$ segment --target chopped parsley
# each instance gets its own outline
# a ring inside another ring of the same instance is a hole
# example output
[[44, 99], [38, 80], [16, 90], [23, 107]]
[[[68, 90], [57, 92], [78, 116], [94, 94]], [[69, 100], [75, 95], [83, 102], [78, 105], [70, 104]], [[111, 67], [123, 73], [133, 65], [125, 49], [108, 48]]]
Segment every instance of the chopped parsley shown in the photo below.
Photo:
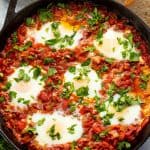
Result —
[[45, 41], [45, 44], [51, 46], [55, 46], [56, 45], [60, 48], [65, 48], [67, 46], [71, 46], [72, 45], [74, 41], [74, 37], [76, 34], [76, 32], [73, 33], [73, 34], [69, 36], [67, 35], [66, 35], [63, 37], [56, 37], [52, 39]]
[[74, 66], [70, 66], [68, 69], [69, 72], [71, 73], [75, 73], [76, 71], [76, 67]]
[[80, 97], [88, 96], [88, 93], [89, 89], [86, 85], [86, 87], [81, 87], [78, 89], [76, 91], [77, 96], [82, 96]]
[[56, 129], [55, 125], [52, 125], [48, 131], [48, 133], [51, 139], [54, 140], [60, 140], [61, 138], [61, 136], [59, 132], [56, 132], [56, 131], [55, 127]]
[[58, 71], [54, 68], [49, 68], [48, 71], [48, 73], [47, 73], [49, 77], [50, 77], [56, 74], [57, 72]]
[[29, 17], [25, 20], [27, 21], [25, 22], [27, 26], [31, 26], [32, 25], [35, 23], [33, 18]]
[[140, 88], [142, 89], [146, 89], [147, 87], [148, 82], [150, 79], [150, 74], [141, 74], [140, 77], [141, 82], [140, 83]]
[[134, 48], [133, 40], [133, 36], [130, 32], [126, 38], [117, 38], [119, 44], [122, 45], [124, 50], [122, 52], [122, 57], [128, 59], [133, 62], [139, 61], [140, 53], [141, 52], [136, 51]]
[[32, 127], [28, 127], [26, 130], [27, 133], [32, 134], [36, 134], [36, 128]]
[[67, 98], [65, 99], [69, 98], [72, 93], [73, 93], [74, 89], [74, 84], [70, 82], [65, 82], [67, 83], [64, 83], [63, 93], [62, 91], [61, 96], [63, 98]]
[[141, 104], [141, 100], [137, 97], [138, 98], [134, 98], [125, 94], [121, 96], [118, 100], [113, 102], [113, 106], [114, 106], [117, 112], [119, 112], [126, 108], [127, 107], [132, 105]]
[[99, 22], [100, 20], [101, 22], [102, 17], [100, 13], [100, 11], [99, 13], [97, 8], [94, 8], [94, 10], [91, 14], [91, 18], [88, 19], [88, 24], [91, 26], [97, 25]]
[[30, 41], [27, 42], [23, 45], [19, 46], [21, 45], [15, 45], [13, 48], [19, 51], [24, 51], [28, 49], [28, 48], [32, 46], [32, 42]]
[[5, 101], [5, 97], [4, 96], [0, 96], [0, 103], [1, 103]]
[[96, 141], [100, 141], [100, 140], [108, 135], [108, 131], [106, 130], [103, 131], [98, 134], [94, 134], [93, 137], [93, 139]]
[[45, 58], [44, 59], [44, 63], [45, 65], [55, 62], [55, 59], [53, 58], [47, 57]]
[[77, 145], [76, 141], [73, 141], [71, 144], [71, 150], [75, 150]]
[[70, 102], [69, 107], [70, 112], [74, 112], [76, 109], [76, 104], [75, 103], [71, 103]]
[[28, 105], [30, 102], [30, 100], [26, 100], [23, 98], [18, 98], [18, 102], [23, 104]]
[[26, 74], [24, 69], [20, 69], [18, 75], [18, 77], [16, 78], [14, 78], [16, 82], [25, 81], [26, 82], [30, 81], [30, 77], [27, 73]]
[[110, 125], [111, 124], [110, 119], [113, 118], [114, 114], [115, 113], [108, 113], [108, 111], [106, 115], [102, 117], [104, 125]]
[[13, 44], [17, 42], [18, 40], [17, 32], [14, 32], [12, 35], [12, 42]]
[[121, 141], [123, 142], [119, 142], [117, 148], [117, 150], [127, 150], [131, 149], [131, 144], [130, 143], [126, 141]]
[[64, 3], [58, 3], [57, 6], [64, 9], [68, 7], [68, 5]]
[[116, 60], [113, 58], [105, 58], [105, 60], [107, 63], [111, 64]]
[[12, 84], [10, 84], [12, 83], [8, 81], [3, 88], [4, 91], [9, 90]]
[[46, 22], [51, 19], [52, 19], [52, 14], [49, 10], [45, 9], [40, 9], [39, 12], [39, 17], [40, 21], [45, 22]]
[[107, 65], [103, 65], [98, 72], [99, 73], [103, 73], [107, 71], [109, 70], [107, 69], [109, 69]]
[[33, 71], [33, 78], [36, 79], [41, 75], [41, 69], [39, 67], [35, 67]]
[[73, 134], [75, 133], [75, 127], [78, 125], [74, 124], [73, 125], [67, 128], [68, 132], [68, 133]]
[[87, 46], [85, 49], [85, 51], [94, 52], [96, 49], [96, 47], [94, 46]]
[[97, 44], [102, 44], [103, 42], [103, 32], [101, 28], [98, 32], [97, 36], [96, 37], [96, 41], [99, 43]]
[[9, 95], [11, 99], [16, 98], [17, 93], [15, 91], [11, 91], [10, 90]]
[[59, 38], [60, 37], [60, 33], [58, 29], [59, 25], [59, 22], [53, 22], [51, 25], [52, 31], [55, 37], [55, 38]]
[[42, 124], [45, 122], [45, 118], [40, 119], [37, 123], [38, 126], [44, 125]]
[[91, 59], [89, 57], [86, 61], [81, 64], [81, 66], [89, 66], [91, 62]]

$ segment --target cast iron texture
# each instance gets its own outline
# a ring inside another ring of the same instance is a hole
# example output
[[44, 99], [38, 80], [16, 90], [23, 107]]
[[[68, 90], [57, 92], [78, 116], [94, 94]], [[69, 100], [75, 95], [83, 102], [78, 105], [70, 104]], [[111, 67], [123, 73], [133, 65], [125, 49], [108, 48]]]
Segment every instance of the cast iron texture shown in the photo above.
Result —
[[[10, 2], [7, 15], [4, 26], [1, 32], [0, 33], [0, 50], [2, 51], [6, 43], [7, 38], [9, 37], [12, 32], [14, 32], [25, 19], [26, 17], [30, 16], [35, 13], [40, 8], [46, 7], [49, 3], [51, 3], [55, 5], [55, 3], [60, 2], [66, 3], [70, 1], [68, 0], [40, 0], [26, 7], [17, 13], [15, 13], [15, 8], [17, 0], [10, 0]], [[103, 5], [108, 8], [108, 10], [115, 12], [119, 17], [125, 17], [129, 19], [129, 23], [136, 27], [137, 30], [141, 33], [143, 37], [147, 42], [149, 46], [149, 51], [150, 49], [150, 28], [136, 15], [122, 5], [112, 0], [92, 0], [91, 2], [97, 5]], [[21, 145], [18, 143], [17, 142], [13, 136], [10, 130], [6, 128], [5, 124], [2, 117], [0, 119], [0, 133], [14, 148], [14, 150], [25, 150], [28, 148], [24, 145]], [[147, 126], [141, 131], [139, 135], [136, 139], [133, 144], [132, 150], [137, 150], [145, 141], [150, 135], [150, 121]], [[74, 1], [76, 3], [85, 1], [83, 0], [71, 0]]]

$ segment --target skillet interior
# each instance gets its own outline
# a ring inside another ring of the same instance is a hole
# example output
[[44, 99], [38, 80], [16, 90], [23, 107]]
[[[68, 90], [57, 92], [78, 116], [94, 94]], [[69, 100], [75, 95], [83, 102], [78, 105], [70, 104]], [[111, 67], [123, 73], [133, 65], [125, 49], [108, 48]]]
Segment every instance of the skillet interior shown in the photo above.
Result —
[[[55, 1], [47, 0], [42, 0], [44, 1], [40, 1], [36, 2], [25, 8], [16, 14], [14, 18], [10, 21], [8, 25], [6, 25], [0, 34], [0, 38], [1, 40], [0, 45], [0, 49], [1, 51], [4, 47], [7, 39], [13, 31], [15, 31], [18, 27], [24, 20], [26, 17], [30, 16], [36, 12], [38, 8], [44, 7], [48, 5], [48, 4], [52, 2], [55, 6], [55, 3], [60, 2], [66, 3], [70, 1], [68, 0], [58, 0], [54, 2]], [[140, 19], [125, 7], [117, 3], [112, 0], [104, 0], [98, 1], [94, 0], [91, 2], [97, 5], [103, 5], [107, 7], [108, 9], [109, 10], [114, 12], [119, 16], [128, 18], [130, 22], [130, 24], [134, 25], [139, 32], [141, 32], [143, 37], [147, 42], [150, 48], [150, 30], [148, 26]], [[22, 149], [27, 149], [24, 145], [22, 146], [14, 140], [13, 136], [9, 130], [5, 128], [5, 126], [3, 120], [4, 119], [0, 119], [1, 124], [0, 129], [1, 134], [14, 148], [20, 150], [18, 149], [24, 150]], [[142, 131], [138, 137], [137, 138], [134, 144], [132, 149], [135, 150], [139, 148], [150, 135], [150, 122]], [[74, 0], [74, 2], [82, 2], [82, 0]]]

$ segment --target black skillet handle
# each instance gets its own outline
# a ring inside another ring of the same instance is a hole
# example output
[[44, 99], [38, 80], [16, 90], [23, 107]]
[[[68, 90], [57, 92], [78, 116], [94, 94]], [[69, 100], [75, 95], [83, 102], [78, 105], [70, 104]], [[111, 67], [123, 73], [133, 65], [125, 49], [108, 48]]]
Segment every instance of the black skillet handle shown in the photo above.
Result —
[[7, 25], [8, 25], [8, 24], [14, 17], [16, 15], [15, 10], [17, 2], [17, 0], [10, 0], [9, 3], [8, 10], [7, 11], [6, 18], [4, 23], [3, 28]]

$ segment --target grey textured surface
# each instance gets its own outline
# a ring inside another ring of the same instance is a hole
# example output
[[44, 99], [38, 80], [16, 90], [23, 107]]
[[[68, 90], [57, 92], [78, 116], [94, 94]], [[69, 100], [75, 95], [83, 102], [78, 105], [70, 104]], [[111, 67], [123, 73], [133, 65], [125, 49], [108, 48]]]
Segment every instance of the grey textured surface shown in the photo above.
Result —
[[[150, 26], [150, 0], [135, 0], [135, 4], [134, 2], [130, 7], [129, 5], [129, 9], [130, 9], [140, 17]], [[8, 4], [9, 0], [0, 0], [0, 29], [2, 28], [4, 20], [5, 20], [5, 17], [7, 12]], [[38, 0], [18, 0], [17, 7], [16, 5], [16, 9], [15, 11], [17, 12], [26, 6], [32, 3], [33, 2], [37, 1]], [[139, 150], [150, 150], [150, 137], [145, 143]], [[115, 0], [121, 2], [124, 0]]]

